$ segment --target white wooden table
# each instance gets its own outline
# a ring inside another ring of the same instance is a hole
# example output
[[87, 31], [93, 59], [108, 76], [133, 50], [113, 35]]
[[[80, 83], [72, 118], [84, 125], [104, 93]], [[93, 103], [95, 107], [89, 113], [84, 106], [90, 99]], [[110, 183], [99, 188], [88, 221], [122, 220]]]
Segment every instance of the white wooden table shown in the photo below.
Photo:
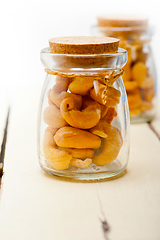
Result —
[[7, 240], [83, 240], [101, 240], [105, 239], [112, 240], [160, 240], [160, 116], [158, 116], [151, 125], [146, 123], [131, 125], [131, 146], [129, 163], [127, 169], [127, 173], [120, 178], [110, 181], [94, 183], [79, 183], [60, 180], [49, 175], [41, 170], [38, 163], [36, 143], [37, 109], [40, 94], [40, 87], [23, 90], [18, 96], [12, 107], [10, 117], [4, 166], [4, 175], [2, 181], [2, 190], [0, 202], [0, 240]]

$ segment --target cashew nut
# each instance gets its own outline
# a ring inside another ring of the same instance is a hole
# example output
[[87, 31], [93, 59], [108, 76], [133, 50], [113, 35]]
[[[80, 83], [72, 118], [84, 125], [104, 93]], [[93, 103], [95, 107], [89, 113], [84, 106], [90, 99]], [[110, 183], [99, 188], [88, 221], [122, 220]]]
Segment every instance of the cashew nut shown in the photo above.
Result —
[[86, 95], [91, 88], [93, 87], [93, 83], [94, 79], [93, 77], [75, 77], [72, 82], [71, 82], [69, 86], [69, 90], [73, 93], [81, 95]]
[[[122, 146], [123, 142], [122, 135], [121, 137], [121, 132], [115, 127], [114, 127], [108, 123], [107, 122], [103, 122], [104, 126], [103, 125], [103, 130], [106, 135], [106, 139], [105, 137], [104, 140], [102, 152], [101, 152], [98, 154], [93, 156], [92, 160], [94, 164], [101, 166], [105, 165], [115, 160], [117, 157]], [[93, 131], [94, 133], [96, 132], [94, 131]]]
[[136, 88], [138, 89], [136, 89], [133, 91], [127, 92], [128, 103], [129, 105], [129, 109], [132, 109], [130, 110], [137, 108], [141, 106], [141, 96], [140, 89]]
[[71, 98], [65, 98], [62, 102], [60, 107], [61, 113], [63, 117], [69, 125], [70, 125], [77, 128], [86, 129], [92, 128], [94, 126], [99, 122], [101, 115], [101, 108], [99, 104], [98, 103], [94, 105], [90, 105], [81, 111], [80, 111], [77, 109], [76, 108], [74, 100]]
[[90, 90], [90, 95], [93, 99], [102, 104], [105, 105], [107, 104], [107, 106], [114, 106], [118, 104], [119, 102], [119, 98], [121, 95], [120, 91], [111, 86], [106, 85], [102, 84], [97, 81], [94, 81], [93, 84], [94, 84], [94, 88]]
[[137, 82], [135, 81], [125, 81], [124, 84], [126, 91], [131, 91], [135, 90], [138, 86]]
[[54, 137], [53, 137], [57, 130], [56, 128], [47, 127], [44, 135], [43, 144], [43, 150], [44, 156], [48, 161], [55, 169], [60, 170], [67, 169], [69, 165], [71, 158], [72, 160], [72, 155], [69, 153], [67, 151], [58, 149], [54, 140]]
[[53, 104], [48, 106], [44, 109], [43, 115], [43, 119], [45, 123], [51, 127], [56, 128], [58, 128], [68, 125], [68, 124], [62, 116], [60, 109], [57, 106]]
[[97, 149], [100, 147], [101, 143], [101, 141], [99, 137], [89, 132], [75, 128], [71, 127], [63, 127], [59, 129], [54, 136], [54, 139], [57, 145], [61, 147], [72, 148], [84, 149], [85, 148]]
[[146, 63], [140, 62], [136, 62], [138, 63], [135, 63], [131, 69], [131, 75], [132, 79], [136, 81], [139, 86], [141, 87], [146, 77], [147, 72], [147, 68], [145, 64]]

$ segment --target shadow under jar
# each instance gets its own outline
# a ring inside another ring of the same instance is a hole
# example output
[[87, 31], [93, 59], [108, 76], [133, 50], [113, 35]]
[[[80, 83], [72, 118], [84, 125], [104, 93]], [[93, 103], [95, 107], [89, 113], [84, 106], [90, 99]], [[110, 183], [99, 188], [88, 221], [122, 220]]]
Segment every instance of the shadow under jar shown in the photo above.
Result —
[[43, 170], [50, 174], [64, 179], [80, 181], [104, 180], [122, 173], [126, 168], [129, 156], [129, 127], [130, 123], [127, 98], [126, 93], [122, 79], [123, 68], [127, 60], [127, 51], [118, 47], [119, 40], [113, 38], [89, 37], [63, 37], [61, 38], [54, 38], [49, 40], [50, 48], [46, 48], [41, 51], [41, 60], [47, 74], [41, 96], [39, 108], [38, 123], [38, 151], [39, 163]]
[[127, 63], [124, 68], [123, 79], [127, 94], [130, 114], [131, 119], [131, 123], [138, 122], [146, 122], [151, 121], [154, 117], [156, 113], [157, 95], [157, 89], [156, 70], [151, 47], [150, 43], [154, 32], [153, 26], [148, 26], [148, 18], [144, 17], [134, 16], [119, 16], [110, 15], [106, 16], [97, 16], [98, 25], [92, 27], [92, 34], [102, 36], [116, 37], [120, 39], [120, 43], [119, 46], [127, 50], [128, 54], [128, 59]]

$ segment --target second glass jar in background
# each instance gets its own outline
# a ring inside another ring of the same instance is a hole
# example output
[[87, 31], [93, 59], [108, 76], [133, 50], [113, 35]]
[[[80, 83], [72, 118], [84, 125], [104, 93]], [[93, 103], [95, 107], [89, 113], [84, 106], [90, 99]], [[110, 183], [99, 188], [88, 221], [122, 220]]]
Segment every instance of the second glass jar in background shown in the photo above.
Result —
[[157, 87], [156, 70], [151, 47], [150, 43], [154, 32], [153, 26], [148, 26], [148, 18], [143, 17], [131, 16], [114, 16], [100, 16], [97, 18], [98, 22], [97, 26], [92, 26], [92, 35], [115, 37], [120, 39], [120, 46], [128, 51], [128, 59], [127, 63], [124, 68], [123, 79], [127, 94], [130, 112], [131, 122], [138, 122], [151, 121], [154, 117], [156, 113], [157, 95]]

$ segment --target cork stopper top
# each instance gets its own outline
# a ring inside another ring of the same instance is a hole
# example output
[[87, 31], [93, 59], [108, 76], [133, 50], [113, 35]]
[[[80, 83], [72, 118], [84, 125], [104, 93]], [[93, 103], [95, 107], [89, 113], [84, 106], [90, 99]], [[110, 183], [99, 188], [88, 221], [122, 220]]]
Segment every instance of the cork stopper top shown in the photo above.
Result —
[[148, 17], [144, 16], [132, 15], [102, 15], [97, 17], [98, 22], [98, 26], [101, 27], [130, 27], [143, 26], [147, 26], [148, 24]]
[[107, 37], [93, 36], [72, 36], [68, 37], [58, 37], [49, 39], [50, 52], [52, 53], [63, 54], [78, 54], [76, 55], [83, 54], [87, 55], [92, 54], [99, 54], [114, 53], [118, 52], [119, 40], [119, 39]]

